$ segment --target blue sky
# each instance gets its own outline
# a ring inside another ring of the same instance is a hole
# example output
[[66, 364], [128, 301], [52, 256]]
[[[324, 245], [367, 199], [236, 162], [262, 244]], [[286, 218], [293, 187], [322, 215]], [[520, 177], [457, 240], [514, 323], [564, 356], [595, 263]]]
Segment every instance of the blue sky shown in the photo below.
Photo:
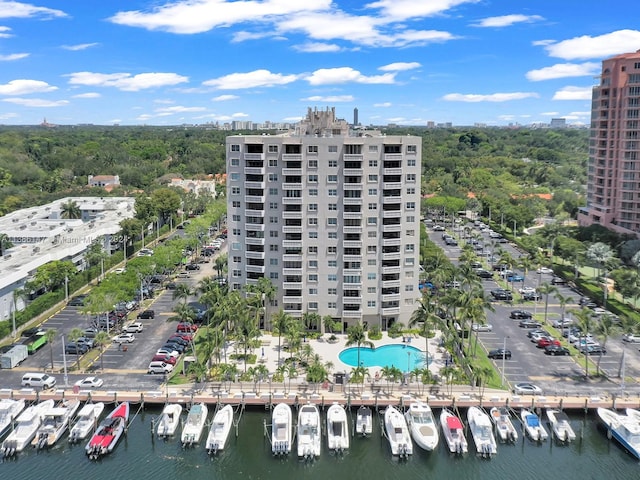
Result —
[[174, 125], [241, 120], [282, 122], [298, 120], [311, 107], [336, 106], [337, 115], [350, 121], [357, 106], [361, 124], [425, 125], [427, 121], [451, 122], [455, 125], [549, 122], [552, 117], [565, 117], [569, 123], [589, 124], [590, 91], [604, 57], [640, 50], [640, 32], [632, 0], [604, 4], [594, 0], [233, 0], [36, 0], [32, 3], [0, 0], [0, 124], [39, 124], [43, 118], [54, 124]]

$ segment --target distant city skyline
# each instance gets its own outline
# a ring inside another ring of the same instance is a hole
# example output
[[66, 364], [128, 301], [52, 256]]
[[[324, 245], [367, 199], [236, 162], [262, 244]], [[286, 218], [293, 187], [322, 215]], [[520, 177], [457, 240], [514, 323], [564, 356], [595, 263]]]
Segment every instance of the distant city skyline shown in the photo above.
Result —
[[589, 124], [592, 86], [598, 83], [602, 59], [640, 49], [640, 31], [627, 8], [604, 8], [593, 0], [577, 1], [526, 0], [512, 4], [466, 0], [379, 0], [372, 2], [313, 0], [286, 3], [279, 0], [114, 0], [107, 2], [70, 2], [62, 0], [0, 1], [0, 125], [37, 125], [45, 118], [51, 124], [139, 125], [224, 124], [236, 121], [295, 123], [306, 108], [335, 106], [339, 116], [351, 122], [356, 107], [360, 125], [427, 126], [428, 122], [458, 126], [480, 125], [493, 126], [548, 124], [555, 118], [564, 118], [568, 127]]

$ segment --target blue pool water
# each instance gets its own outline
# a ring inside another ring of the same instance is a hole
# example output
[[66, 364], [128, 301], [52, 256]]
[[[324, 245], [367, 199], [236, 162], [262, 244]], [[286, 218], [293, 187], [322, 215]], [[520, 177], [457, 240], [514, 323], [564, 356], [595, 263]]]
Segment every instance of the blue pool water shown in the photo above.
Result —
[[[403, 371], [426, 367], [425, 356], [424, 352], [417, 348], [402, 344], [404, 345], [386, 345], [374, 349], [362, 347], [360, 349], [360, 362], [363, 367], [377, 367], [394, 366]], [[339, 354], [340, 361], [352, 367], [356, 367], [358, 360], [358, 347], [352, 347], [344, 350]]]

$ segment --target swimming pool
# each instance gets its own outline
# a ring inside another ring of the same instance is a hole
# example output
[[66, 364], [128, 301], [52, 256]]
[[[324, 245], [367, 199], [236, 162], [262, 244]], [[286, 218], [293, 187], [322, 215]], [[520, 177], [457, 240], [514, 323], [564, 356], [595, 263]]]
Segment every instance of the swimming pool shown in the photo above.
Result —
[[[404, 371], [425, 367], [425, 354], [420, 349], [410, 346], [393, 344], [395, 345], [385, 345], [374, 349], [363, 347], [360, 348], [360, 360], [361, 366], [368, 367], [376, 367], [395, 366]], [[358, 360], [358, 347], [351, 347], [340, 352], [339, 357], [340, 361], [352, 367], [356, 367]]]

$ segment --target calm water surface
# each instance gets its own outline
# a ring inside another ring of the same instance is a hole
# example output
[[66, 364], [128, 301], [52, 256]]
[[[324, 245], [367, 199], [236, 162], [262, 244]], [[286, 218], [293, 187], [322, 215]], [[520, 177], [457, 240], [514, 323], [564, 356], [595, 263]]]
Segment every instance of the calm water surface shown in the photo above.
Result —
[[202, 479], [276, 479], [280, 480], [319, 479], [325, 480], [386, 479], [516, 479], [520, 480], [561, 479], [595, 480], [612, 479], [640, 479], [640, 464], [612, 441], [608, 441], [605, 433], [596, 427], [595, 416], [572, 415], [572, 424], [580, 439], [568, 446], [559, 446], [549, 441], [540, 445], [521, 439], [514, 445], [499, 445], [497, 456], [490, 460], [484, 460], [472, 454], [459, 458], [450, 456], [442, 442], [436, 452], [427, 453], [416, 447], [414, 456], [404, 462], [391, 457], [387, 442], [380, 434], [380, 426], [375, 424], [374, 435], [368, 439], [354, 438], [350, 450], [342, 457], [327, 453], [325, 438], [322, 456], [313, 463], [304, 463], [293, 456], [283, 459], [272, 457], [268, 441], [263, 434], [263, 422], [270, 419], [269, 411], [260, 409], [245, 410], [239, 423], [237, 438], [233, 433], [225, 451], [217, 457], [208, 457], [203, 446], [184, 450], [177, 439], [165, 441], [154, 439], [151, 434], [151, 423], [161, 410], [154, 407], [141, 412], [133, 420], [127, 436], [117, 447], [114, 453], [98, 462], [88, 461], [83, 445], [69, 446], [66, 441], [48, 451], [38, 453], [29, 451], [14, 459], [0, 463], [0, 478], [16, 480], [65, 479], [117, 480]]
[[[395, 366], [404, 371], [411, 370], [424, 367], [425, 355], [417, 348], [405, 345], [384, 345], [374, 349], [368, 348], [360, 348], [359, 356], [361, 365], [365, 367], [374, 367]], [[339, 359], [346, 364], [355, 367], [358, 365], [358, 347], [352, 347], [344, 350], [339, 354]]]

